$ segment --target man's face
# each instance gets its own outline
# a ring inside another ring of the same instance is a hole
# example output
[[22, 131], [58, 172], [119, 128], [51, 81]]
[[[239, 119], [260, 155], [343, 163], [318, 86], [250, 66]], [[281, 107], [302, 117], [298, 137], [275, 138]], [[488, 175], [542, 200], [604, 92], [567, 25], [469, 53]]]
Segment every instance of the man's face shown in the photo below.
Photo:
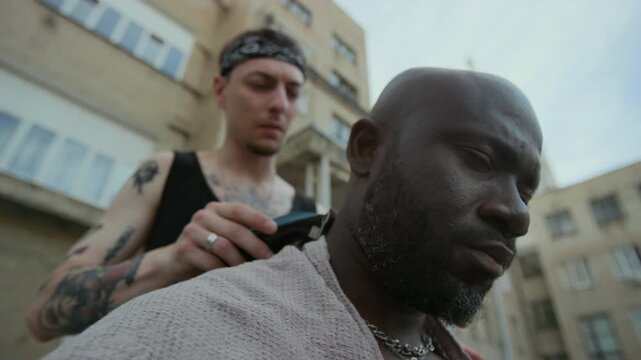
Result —
[[225, 110], [228, 121], [228, 136], [242, 146], [246, 146], [253, 152], [259, 155], [271, 156], [278, 152], [284, 141], [288, 129], [296, 113], [296, 104], [304, 79], [302, 72], [295, 66], [286, 62], [269, 58], [258, 58], [246, 61], [235, 67], [227, 77], [216, 79], [220, 84], [216, 89], [218, 103]]
[[355, 234], [367, 258], [371, 271], [394, 296], [410, 306], [451, 323], [464, 324], [472, 320], [494, 280], [510, 266], [515, 252], [515, 238], [526, 234], [529, 223], [527, 202], [534, 192], [538, 183], [541, 134], [528, 104], [518, 96], [505, 96], [498, 100], [486, 101], [472, 95], [473, 101], [440, 106], [438, 111], [423, 109], [412, 111], [404, 121], [408, 122], [387, 148], [385, 156], [366, 191]]

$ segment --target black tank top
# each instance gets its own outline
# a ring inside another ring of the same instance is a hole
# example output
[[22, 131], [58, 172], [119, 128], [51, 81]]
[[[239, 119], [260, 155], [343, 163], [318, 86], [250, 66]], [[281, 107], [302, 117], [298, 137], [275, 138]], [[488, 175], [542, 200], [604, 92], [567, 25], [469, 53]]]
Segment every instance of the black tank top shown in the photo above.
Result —
[[[186, 224], [190, 221], [193, 214], [204, 207], [207, 203], [219, 200], [208, 186], [196, 155], [194, 152], [174, 152], [175, 156], [163, 190], [161, 200], [146, 248], [150, 250], [173, 243], [178, 237]], [[316, 212], [315, 201], [296, 192], [293, 201], [291, 211], [305, 211]]]

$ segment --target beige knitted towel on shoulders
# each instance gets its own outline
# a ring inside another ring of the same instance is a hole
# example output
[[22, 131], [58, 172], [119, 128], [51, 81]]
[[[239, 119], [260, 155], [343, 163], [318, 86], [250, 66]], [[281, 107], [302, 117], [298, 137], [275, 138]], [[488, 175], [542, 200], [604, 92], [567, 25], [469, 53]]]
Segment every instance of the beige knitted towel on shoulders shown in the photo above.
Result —
[[45, 359], [275, 359], [382, 359], [377, 343], [354, 308], [341, 291], [329, 264], [326, 242], [322, 239], [307, 245], [303, 251], [288, 246], [269, 260], [257, 261], [237, 267], [212, 271], [191, 280], [137, 297], [118, 308], [81, 334], [63, 344]]

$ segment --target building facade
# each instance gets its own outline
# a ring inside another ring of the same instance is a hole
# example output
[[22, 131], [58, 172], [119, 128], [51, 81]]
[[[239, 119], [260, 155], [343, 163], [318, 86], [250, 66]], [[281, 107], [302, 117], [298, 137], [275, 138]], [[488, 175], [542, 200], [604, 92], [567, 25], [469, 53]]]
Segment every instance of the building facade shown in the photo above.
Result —
[[57, 342], [39, 344], [31, 338], [24, 324], [24, 311], [34, 296], [39, 284], [64, 256], [66, 251], [88, 226], [96, 221], [122, 184], [140, 162], [156, 151], [168, 149], [182, 150], [215, 147], [221, 142], [225, 129], [224, 117], [212, 100], [212, 80], [217, 71], [217, 60], [221, 46], [235, 35], [248, 29], [268, 26], [288, 33], [298, 40], [307, 56], [310, 69], [290, 136], [278, 159], [279, 172], [299, 190], [315, 198], [327, 207], [338, 207], [349, 174], [344, 151], [351, 124], [363, 116], [370, 105], [364, 31], [332, 1], [287, 0], [182, 1], [156, 0], [6, 0], [0, 6], [0, 265], [2, 272], [0, 284], [11, 295], [0, 298], [0, 319], [4, 330], [0, 335], [0, 358], [35, 358], [52, 349]]
[[637, 359], [641, 353], [641, 214], [641, 163], [636, 163], [585, 182], [561, 189], [552, 190], [534, 199], [530, 206], [532, 216], [530, 232], [519, 248], [518, 266], [514, 266], [511, 274], [526, 321], [526, 330], [536, 359]]

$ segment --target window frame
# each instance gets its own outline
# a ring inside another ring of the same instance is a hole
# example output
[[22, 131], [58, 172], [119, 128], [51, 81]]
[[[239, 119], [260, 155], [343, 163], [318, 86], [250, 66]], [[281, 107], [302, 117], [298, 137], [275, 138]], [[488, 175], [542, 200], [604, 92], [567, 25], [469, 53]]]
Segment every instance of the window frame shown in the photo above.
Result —
[[[620, 340], [616, 334], [616, 330], [607, 314], [601, 313], [579, 318], [579, 332], [584, 345], [583, 349], [589, 358], [596, 360], [605, 359], [612, 355], [617, 355], [619, 359], [623, 359], [622, 354], [622, 348]], [[613, 351], [609, 351], [602, 349], [603, 345], [603, 338], [599, 337], [595, 322], [603, 319], [608, 326], [610, 338], [614, 340], [617, 346], [617, 349]], [[588, 326], [589, 334], [587, 340], [583, 328], [584, 324]], [[597, 350], [590, 352], [590, 345]]]
[[[98, 0], [61, 0], [59, 6], [50, 5], [46, 0], [37, 0], [42, 4], [53, 11], [55, 11], [71, 21], [81, 26], [96, 36], [117, 46], [120, 50], [133, 56], [147, 65], [152, 67], [160, 73], [176, 81], [182, 80], [186, 69], [189, 55], [185, 50], [175, 44], [169, 42], [161, 36], [150, 31], [142, 24], [108, 3], [105, 3]], [[119, 15], [115, 25], [108, 36], [99, 32], [97, 27], [103, 17], [110, 9]], [[130, 24], [133, 24], [141, 29], [140, 35], [132, 49], [126, 48], [122, 43]], [[79, 19], [72, 17], [74, 9], [80, 4], [87, 1], [96, 3], [89, 13], [83, 19]], [[165, 70], [165, 64], [168, 60], [169, 54], [173, 48], [179, 53], [179, 63], [173, 74]], [[146, 53], [148, 45], [154, 38], [160, 40], [161, 45], [153, 59], [148, 59]]]
[[[524, 278], [527, 279], [543, 276], [543, 271], [541, 263], [539, 254], [536, 252], [532, 252], [519, 256], [519, 265], [521, 268], [522, 273]], [[526, 270], [526, 265], [530, 269], [535, 269], [533, 270]], [[537, 265], [531, 265], [535, 263]], [[535, 257], [536, 261], [533, 260]]]
[[305, 6], [296, 0], [281, 0], [281, 4], [302, 23], [307, 26], [311, 25], [312, 18], [312, 14], [310, 10]]
[[569, 209], [565, 208], [566, 209], [561, 209], [549, 214], [545, 216], [546, 226], [549, 234], [552, 239], [557, 239], [559, 238], [576, 234], [577, 230], [572, 217]]
[[641, 254], [638, 247], [634, 244], [628, 244], [626, 245], [618, 246], [611, 249], [610, 256], [614, 271], [616, 277], [622, 280], [636, 280], [641, 281]]
[[[345, 60], [356, 65], [357, 59], [356, 51], [349, 45], [339, 36], [336, 34], [332, 34], [332, 46], [335, 52]], [[345, 52], [351, 55], [346, 57]]]
[[572, 259], [565, 261], [565, 266], [566, 272], [568, 276], [570, 288], [575, 291], [578, 291], [590, 289], [594, 287], [594, 280], [591, 273], [589, 266], [588, 259], [582, 256]]
[[617, 195], [613, 193], [610, 194], [594, 198], [590, 200], [590, 208], [591, 208], [593, 217], [596, 223], [601, 226], [621, 221], [626, 218]]
[[558, 329], [558, 321], [554, 307], [552, 302], [549, 298], [544, 300], [535, 301], [531, 303], [531, 308], [534, 319], [534, 323], [537, 330], [541, 330]]
[[358, 91], [355, 86], [341, 75], [335, 70], [330, 75], [329, 84], [342, 96], [352, 101], [357, 102], [358, 98]]

